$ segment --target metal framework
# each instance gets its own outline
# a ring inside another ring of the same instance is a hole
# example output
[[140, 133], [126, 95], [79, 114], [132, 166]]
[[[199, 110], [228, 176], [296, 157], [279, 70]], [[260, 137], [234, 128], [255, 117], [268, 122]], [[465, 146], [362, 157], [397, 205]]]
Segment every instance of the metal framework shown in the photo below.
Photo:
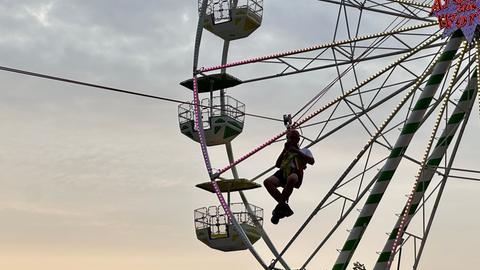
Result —
[[[440, 38], [437, 22], [430, 15], [430, 5], [425, 2], [402, 0], [357, 1], [353, 0], [319, 0], [320, 4], [337, 11], [337, 19], [332, 28], [333, 42], [295, 50], [242, 60], [227, 62], [229, 42], [225, 40], [221, 65], [209, 67], [197, 67], [202, 29], [199, 23], [194, 61], [194, 80], [217, 70], [240, 76], [245, 84], [310, 72], [321, 71], [333, 79], [321, 85], [318, 91], [293, 114], [293, 126], [301, 129], [304, 146], [311, 147], [354, 129], [364, 142], [324, 196], [320, 197], [312, 212], [282, 249], [277, 249], [262, 228], [262, 236], [272, 253], [268, 266], [251, 244], [248, 248], [264, 269], [308, 269], [323, 250], [332, 246], [330, 239], [335, 235], [347, 237], [343, 245], [337, 244], [338, 258], [322, 268], [330, 267], [334, 270], [347, 269], [356, 258], [354, 253], [362, 247], [361, 243], [380, 203], [385, 200], [388, 186], [406, 166], [418, 167], [418, 173], [412, 181], [413, 187], [396, 219], [397, 223], [389, 233], [373, 269], [389, 269], [395, 265], [397, 269], [417, 269], [438, 208], [448, 180], [480, 181], [480, 170], [454, 167], [454, 161], [464, 134], [478, 89], [477, 71], [479, 67], [480, 46], [476, 39], [473, 44], [467, 44], [459, 32], [446, 40]], [[338, 219], [328, 221], [314, 240], [318, 243], [301, 264], [291, 268], [284, 257], [315, 218], [333, 210], [338, 212]], [[282, 131], [235, 160], [231, 143], [225, 144], [229, 163], [215, 172], [210, 163], [207, 149], [202, 143], [202, 150], [211, 180], [230, 170], [235, 178], [240, 178], [236, 166], [280, 139], [286, 132]], [[376, 32], [364, 33], [372, 29], [363, 25], [371, 14], [380, 22]], [[198, 93], [194, 90], [194, 100], [197, 100], [196, 121], [201, 132], [200, 110], [198, 106]], [[244, 193], [239, 194], [250, 215], [254, 214]], [[274, 168], [269, 168], [254, 177], [252, 181], [260, 179]], [[229, 210], [220, 193], [216, 192], [228, 216]], [[353, 226], [347, 233], [339, 229], [342, 225]], [[421, 132], [430, 134], [422, 145]], [[423, 151], [409, 147], [420, 143]], [[356, 218], [354, 212], [363, 203]]]

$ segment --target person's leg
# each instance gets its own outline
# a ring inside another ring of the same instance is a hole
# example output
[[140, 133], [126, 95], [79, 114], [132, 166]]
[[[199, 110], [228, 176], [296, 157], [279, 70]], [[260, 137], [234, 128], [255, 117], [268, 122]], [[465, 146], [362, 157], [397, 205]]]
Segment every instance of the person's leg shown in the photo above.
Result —
[[278, 202], [282, 202], [282, 194], [278, 189], [279, 186], [280, 188], [280, 180], [275, 176], [273, 175], [263, 181], [264, 185], [264, 186], [272, 197]]
[[287, 179], [287, 182], [282, 192], [281, 197], [282, 202], [287, 202], [289, 198], [293, 191], [293, 189], [297, 184], [299, 180], [298, 175], [295, 173], [293, 173], [289, 175]]
[[293, 215], [294, 213], [293, 211], [287, 203], [288, 199], [292, 193], [294, 188], [297, 184], [299, 180], [298, 176], [296, 173], [292, 173], [287, 179], [281, 195], [281, 200], [276, 200], [280, 203], [276, 206], [272, 213], [273, 215], [271, 220], [273, 224], [278, 224], [279, 219]]

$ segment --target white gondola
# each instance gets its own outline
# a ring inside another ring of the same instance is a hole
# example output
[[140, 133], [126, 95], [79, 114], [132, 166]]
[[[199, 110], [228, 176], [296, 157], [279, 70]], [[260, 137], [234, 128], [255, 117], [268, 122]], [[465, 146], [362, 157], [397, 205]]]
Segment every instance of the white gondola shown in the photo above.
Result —
[[[203, 27], [214, 34], [225, 40], [233, 40], [243, 38], [248, 36], [256, 30], [261, 25], [263, 12], [263, 0], [209, 0], [207, 4], [207, 8], [203, 23]], [[202, 0], [199, 0], [199, 12], [202, 4]]]
[[[223, 210], [222, 206], [211, 206], [200, 208], [195, 210], [194, 214], [196, 235], [199, 240], [211, 248], [227, 252], [228, 251], [235, 251], [248, 249], [247, 247], [242, 241], [239, 235]], [[263, 209], [251, 204], [249, 206], [252, 211], [252, 215], [249, 214], [243, 203], [233, 203], [230, 206], [232, 212], [239, 224], [252, 244], [261, 238], [261, 230], [255, 226], [254, 218], [259, 224], [263, 224]]]
[[[244, 123], [244, 115], [245, 105], [241, 102], [229, 96], [224, 96], [222, 105], [222, 98], [218, 96], [212, 99], [208, 98], [204, 98], [201, 102], [201, 108], [206, 144], [209, 146], [224, 144], [231, 141], [235, 138], [242, 132]], [[195, 129], [194, 124], [194, 106], [190, 103], [183, 103], [178, 108], [178, 112], [180, 129], [183, 134], [197, 142], [199, 142], [199, 138], [198, 133]]]

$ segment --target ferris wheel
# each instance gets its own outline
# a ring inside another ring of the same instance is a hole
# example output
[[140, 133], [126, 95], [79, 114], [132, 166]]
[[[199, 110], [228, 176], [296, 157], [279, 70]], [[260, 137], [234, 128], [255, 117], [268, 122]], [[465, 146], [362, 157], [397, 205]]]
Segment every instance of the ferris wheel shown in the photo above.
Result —
[[[468, 0], [450, 1], [368, 0], [321, 0], [316, 2], [335, 13], [335, 20], [322, 28], [333, 36], [333, 41], [299, 49], [230, 62], [228, 58], [230, 43], [249, 36], [261, 26], [263, 14], [263, 0], [198, 0], [199, 17], [193, 64], [193, 78], [180, 83], [193, 91], [193, 101], [179, 105], [180, 132], [199, 143], [210, 181], [196, 186], [216, 194], [221, 206], [202, 207], [194, 211], [196, 237], [211, 248], [224, 251], [249, 250], [263, 269], [307, 269], [316, 256], [329, 246], [334, 234], [345, 241], [337, 243], [338, 253], [332, 265], [321, 265], [335, 270], [364, 268], [356, 259], [355, 254], [373, 233], [367, 230], [378, 217], [379, 206], [386, 201], [389, 185], [402, 177], [412, 188], [397, 209], [398, 215], [388, 216], [396, 223], [384, 239], [376, 260], [368, 265], [373, 269], [418, 269], [448, 179], [469, 177], [458, 175], [464, 172], [478, 175], [480, 171], [453, 165], [477, 97], [480, 41], [476, 28], [480, 17], [476, 2]], [[232, 141], [244, 130], [245, 104], [224, 92], [241, 85], [308, 73], [325, 74], [318, 90], [294, 112], [284, 115], [285, 125], [301, 130], [302, 144], [310, 148], [332, 139], [342, 143], [341, 134], [355, 132], [358, 136], [354, 153], [330, 183], [330, 189], [312, 205], [312, 211], [284, 247], [277, 249], [264, 229], [264, 209], [247, 201], [247, 191], [261, 186], [255, 182], [272, 171], [272, 166], [249, 180], [239, 177], [236, 166], [282, 139], [288, 129], [278, 129], [278, 133], [265, 136], [265, 142], [237, 158], [233, 156]], [[325, 211], [339, 211], [337, 216], [315, 241], [316, 245], [301, 265], [290, 265], [284, 256], [314, 219]], [[222, 62], [211, 67], [198, 67], [203, 28], [223, 40]], [[225, 145], [229, 163], [212, 166], [207, 146]], [[255, 250], [254, 244], [262, 239], [272, 253], [266, 257]], [[231, 203], [230, 194], [236, 192], [240, 195], [242, 203]], [[413, 177], [406, 172], [413, 168], [416, 173]], [[223, 178], [230, 171], [234, 179]], [[246, 79], [237, 74], [251, 74]]]

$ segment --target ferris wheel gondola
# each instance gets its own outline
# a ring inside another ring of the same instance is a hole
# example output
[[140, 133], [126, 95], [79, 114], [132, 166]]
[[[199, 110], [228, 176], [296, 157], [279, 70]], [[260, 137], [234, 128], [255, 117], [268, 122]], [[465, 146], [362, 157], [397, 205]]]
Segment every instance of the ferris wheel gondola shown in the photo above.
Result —
[[[238, 85], [243, 82], [223, 71], [219, 73], [187, 80], [179, 83], [195, 92], [193, 94], [206, 93], [210, 96], [204, 98], [197, 104], [190, 102], [179, 105], [179, 123], [181, 132], [188, 137], [206, 146], [225, 145], [228, 157], [233, 160], [232, 150], [230, 142], [241, 133], [244, 125], [245, 105], [233, 97], [225, 95], [224, 90]], [[234, 251], [248, 249], [253, 249], [252, 244], [262, 237], [263, 209], [248, 203], [230, 203], [230, 193], [261, 187], [259, 185], [234, 175], [234, 179], [216, 181], [214, 178], [209, 182], [197, 185], [197, 187], [215, 193], [221, 198], [221, 192], [227, 192], [228, 202], [219, 206], [213, 206], [196, 209], [194, 213], [197, 238], [210, 247], [216, 249], [224, 251]], [[262, 1], [253, 1], [225, 0], [221, 1], [199, 1], [200, 27], [208, 30], [224, 40], [224, 49], [222, 57], [222, 63], [226, 63], [230, 40], [240, 39], [248, 36], [260, 26], [263, 12]], [[200, 128], [196, 118], [201, 119]], [[215, 95], [218, 90], [219, 94]]]

